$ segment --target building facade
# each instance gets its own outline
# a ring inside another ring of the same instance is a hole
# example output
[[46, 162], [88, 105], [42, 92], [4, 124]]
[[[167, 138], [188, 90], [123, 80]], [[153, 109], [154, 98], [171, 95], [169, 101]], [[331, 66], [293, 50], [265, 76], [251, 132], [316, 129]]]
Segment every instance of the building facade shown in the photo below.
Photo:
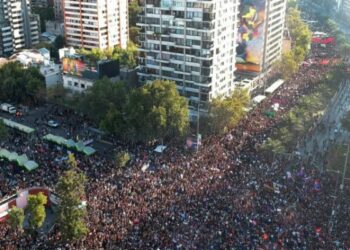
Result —
[[66, 45], [70, 46], [88, 49], [97, 48], [105, 49], [106, 48], [112, 48], [118, 45], [125, 49], [128, 41], [128, 0], [63, 0], [63, 9]]
[[286, 14], [287, 0], [267, 0], [267, 17], [265, 39], [265, 45], [263, 63], [263, 70], [268, 69], [276, 60], [280, 59], [282, 52], [283, 48], [284, 30], [285, 26]]
[[84, 56], [76, 53], [75, 48], [63, 48], [59, 50], [59, 55], [62, 65], [63, 80], [63, 84], [64, 88], [74, 91], [78, 92], [82, 92], [89, 88], [93, 86], [96, 81], [105, 77], [109, 78], [113, 82], [120, 80], [120, 67], [118, 62], [114, 60], [101, 60], [96, 62], [90, 61]]
[[39, 43], [39, 39], [40, 21], [38, 16], [31, 13], [30, 4], [29, 0], [0, 0], [0, 55], [9, 55], [15, 52], [24, 48], [30, 48], [34, 45]]
[[142, 11], [138, 25], [140, 29], [140, 64], [139, 78], [142, 83], [158, 79], [175, 81], [179, 92], [189, 100], [190, 114], [193, 117], [197, 115], [197, 108], [206, 109], [206, 103], [214, 97], [228, 95], [232, 91], [235, 66], [235, 42], [237, 38], [238, 10], [239, 0], [210, 0], [206, 1], [198, 0], [145, 0], [141, 3]]
[[63, 0], [54, 0], [53, 4], [55, 20], [61, 22], [59, 21], [63, 21]]
[[282, 53], [284, 28], [285, 26], [286, 8], [287, 0], [241, 0], [240, 13], [239, 35], [237, 42], [237, 51], [236, 66], [239, 74], [255, 76], [265, 72], [275, 61], [279, 59]]

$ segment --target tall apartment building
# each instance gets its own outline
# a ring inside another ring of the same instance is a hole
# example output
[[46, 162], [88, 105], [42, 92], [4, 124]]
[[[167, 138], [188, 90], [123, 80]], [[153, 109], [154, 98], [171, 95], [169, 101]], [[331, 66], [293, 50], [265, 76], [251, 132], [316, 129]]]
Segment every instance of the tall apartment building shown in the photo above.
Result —
[[283, 34], [285, 25], [286, 9], [287, 0], [241, 0], [240, 13], [239, 40], [238, 38], [236, 65], [239, 74], [257, 75], [265, 71], [281, 56], [283, 44]]
[[89, 49], [96, 48], [109, 48], [118, 45], [125, 49], [128, 39], [128, 0], [63, 0], [64, 21], [66, 44], [70, 46]]
[[275, 61], [279, 59], [282, 53], [284, 29], [285, 28], [286, 14], [287, 0], [268, 0], [267, 3], [267, 22], [265, 48], [264, 50], [263, 67], [264, 70], [270, 67]]
[[38, 16], [31, 13], [30, 4], [29, 0], [0, 0], [0, 55], [9, 55], [21, 49], [25, 48], [29, 48], [38, 43], [39, 43], [39, 33], [40, 21]]
[[239, 0], [144, 0], [142, 4], [142, 11], [138, 25], [141, 29], [139, 38], [141, 43], [140, 54], [140, 66], [139, 79], [144, 82], [160, 79], [171, 80], [176, 82], [179, 92], [189, 99], [190, 115], [195, 116], [199, 105], [204, 109], [207, 101], [220, 95], [227, 95], [232, 91], [235, 66], [235, 46], [237, 37], [238, 13]]
[[55, 20], [58, 21], [63, 21], [63, 0], [54, 0], [53, 4]]

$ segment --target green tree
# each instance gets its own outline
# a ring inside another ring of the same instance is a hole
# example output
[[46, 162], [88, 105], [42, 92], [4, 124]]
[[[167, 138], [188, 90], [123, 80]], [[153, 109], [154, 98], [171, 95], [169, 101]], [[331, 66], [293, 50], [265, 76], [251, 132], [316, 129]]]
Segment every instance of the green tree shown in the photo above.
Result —
[[31, 67], [25, 69], [20, 63], [16, 62], [11, 62], [4, 65], [0, 70], [0, 79], [4, 79], [0, 83], [0, 100], [8, 100], [15, 103], [26, 103], [24, 104], [37, 103], [43, 100], [45, 95], [45, 85], [43, 76], [40, 73], [37, 68]]
[[129, 4], [129, 26], [132, 27], [136, 27], [137, 19], [138, 21], [138, 16], [141, 12], [142, 10], [140, 6], [139, 5], [137, 0], [132, 0]]
[[286, 151], [284, 144], [280, 141], [282, 140], [274, 139], [269, 138], [265, 143], [261, 145], [260, 150], [266, 154], [274, 153], [279, 154], [285, 153]]
[[61, 233], [64, 241], [70, 242], [82, 239], [87, 235], [88, 231], [87, 225], [85, 220], [86, 216], [86, 209], [82, 205], [81, 199], [86, 196], [85, 195], [86, 176], [82, 173], [78, 172], [76, 165], [77, 165], [75, 160], [73, 156], [70, 156], [69, 164], [71, 168], [67, 171], [60, 177], [56, 187], [56, 191], [60, 199], [58, 208], [57, 221], [58, 226]]
[[123, 49], [117, 46], [118, 47], [115, 47], [113, 54], [113, 59], [118, 60], [122, 66], [126, 66], [131, 69], [136, 67], [137, 65], [137, 52], [138, 50], [136, 44], [135, 44], [132, 42], [128, 42], [127, 47], [126, 49]]
[[36, 7], [34, 8], [33, 9], [33, 13], [38, 14], [40, 18], [41, 30], [41, 32], [45, 32], [46, 30], [46, 21], [53, 20], [55, 19], [54, 15], [54, 11], [53, 7]]
[[129, 35], [130, 41], [131, 41], [136, 44], [139, 44], [138, 37], [140, 32], [140, 28], [138, 27], [130, 27], [129, 30]]
[[13, 230], [17, 231], [22, 232], [23, 228], [23, 224], [25, 217], [23, 209], [15, 207], [14, 207], [10, 209], [9, 213], [9, 217], [7, 221], [7, 222]]
[[250, 101], [249, 92], [245, 90], [237, 88], [234, 91], [232, 95], [226, 98], [221, 97], [213, 99], [209, 104], [209, 108], [208, 113], [207, 122], [209, 126], [207, 130], [210, 133], [220, 134], [235, 126], [243, 117], [245, 115], [246, 109]]
[[128, 42], [127, 46], [128, 47], [124, 49], [119, 46], [116, 46], [113, 50], [112, 48], [108, 48], [104, 50], [103, 49], [95, 48], [91, 50], [87, 50], [83, 49], [78, 50], [78, 53], [86, 56], [86, 58], [92, 62], [96, 62], [103, 59], [111, 59], [119, 61], [119, 62], [121, 66], [125, 66], [131, 69], [135, 68], [137, 65], [137, 57], [138, 49], [135, 43], [131, 42]]
[[8, 135], [8, 130], [2, 119], [0, 119], [0, 140], [4, 140]]
[[117, 168], [121, 168], [125, 167], [127, 163], [128, 163], [130, 159], [130, 155], [126, 152], [122, 151], [123, 152], [118, 152], [116, 156], [116, 166]]
[[[297, 70], [299, 65], [305, 58], [309, 50], [311, 41], [312, 34], [308, 26], [302, 19], [299, 10], [295, 8], [289, 8], [287, 14], [287, 26], [290, 32], [292, 40], [292, 52], [287, 52], [285, 56], [286, 58], [282, 59], [280, 63], [284, 64], [284, 59], [289, 59], [286, 69]], [[286, 75], [288, 77], [294, 73], [288, 74], [287, 72], [283, 72], [282, 75]], [[291, 61], [295, 61], [296, 65]]]
[[287, 52], [283, 54], [281, 59], [275, 63], [275, 67], [280, 74], [281, 74], [284, 79], [288, 79], [295, 73], [296, 73], [299, 68], [299, 66], [297, 62], [293, 53], [294, 52]]
[[140, 88], [131, 90], [125, 83], [120, 82], [115, 84], [107, 79], [98, 80], [86, 93], [82, 98], [79, 106], [81, 110], [97, 122], [103, 130], [125, 140], [136, 141], [149, 141], [155, 139], [168, 139], [183, 135], [187, 132], [188, 124], [188, 107], [187, 100], [179, 95], [176, 86], [173, 82], [165, 81], [155, 81], [151, 84], [146, 85]]
[[60, 36], [57, 36], [55, 40], [54, 45], [56, 49], [60, 49], [64, 47], [64, 37], [62, 35], [58, 35]]
[[136, 44], [138, 44], [138, 40], [137, 38], [139, 34], [140, 29], [136, 26], [136, 24], [138, 20], [138, 15], [142, 12], [142, 8], [139, 5], [137, 0], [132, 0], [129, 4], [129, 37], [132, 42]]
[[43, 224], [45, 220], [46, 216], [45, 206], [47, 202], [47, 197], [41, 192], [36, 195], [29, 195], [28, 200], [28, 204], [25, 210], [27, 215], [28, 215], [30, 229], [35, 230], [41, 227]]
[[127, 95], [129, 91], [128, 87], [124, 83], [120, 82], [114, 83], [105, 77], [104, 79], [99, 80], [90, 88], [86, 92], [82, 98], [79, 106], [82, 111], [99, 123], [105, 119], [107, 114], [114, 117], [110, 112], [120, 112], [123, 108], [127, 100]]
[[188, 103], [184, 97], [180, 96], [174, 82], [159, 80], [157, 80], [152, 83], [145, 85], [138, 89], [133, 90], [129, 96], [127, 105], [125, 109], [125, 113], [127, 116], [127, 120], [131, 131], [136, 132], [136, 140], [144, 141], [146, 142], [155, 139], [172, 139], [184, 136], [187, 131], [189, 123]]

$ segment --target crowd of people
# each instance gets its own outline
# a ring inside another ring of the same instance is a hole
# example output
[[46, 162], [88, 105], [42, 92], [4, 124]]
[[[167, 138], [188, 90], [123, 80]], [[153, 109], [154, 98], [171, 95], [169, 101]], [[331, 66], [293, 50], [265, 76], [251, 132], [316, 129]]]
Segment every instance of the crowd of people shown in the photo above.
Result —
[[[252, 111], [231, 131], [222, 136], [214, 136], [204, 141], [203, 145], [197, 153], [190, 153], [179, 147], [170, 147], [162, 154], [155, 154], [152, 147], [138, 145], [128, 149], [132, 157], [128, 167], [124, 169], [116, 168], [114, 162], [99, 153], [91, 157], [76, 156], [79, 168], [87, 174], [89, 182], [86, 188], [89, 234], [85, 239], [70, 245], [61, 244], [59, 233], [56, 228], [48, 234], [36, 238], [26, 235], [17, 235], [5, 224], [0, 224], [0, 245], [6, 249], [18, 248], [69, 249], [246, 249], [345, 249], [350, 248], [350, 238], [349, 209], [350, 203], [348, 190], [339, 191], [337, 185], [339, 176], [321, 172], [307, 161], [283, 156], [275, 157], [273, 161], [259, 152], [259, 146], [269, 137], [279, 124], [285, 113], [297, 104], [300, 97], [310, 93], [331, 68], [331, 65], [302, 65], [299, 72], [273, 95]], [[0, 162], [1, 173], [0, 178], [1, 196], [8, 195], [20, 188], [31, 186], [47, 186], [53, 188], [60, 174], [67, 169], [65, 150], [48, 144], [36, 139], [30, 141], [23, 137], [17, 136], [1, 144], [5, 147], [33, 155], [42, 167], [31, 173], [24, 173], [8, 162]], [[281, 106], [273, 119], [263, 114], [277, 101]], [[145, 165], [155, 166], [152, 171], [142, 170]], [[117, 150], [126, 150], [123, 145], [115, 145]]]

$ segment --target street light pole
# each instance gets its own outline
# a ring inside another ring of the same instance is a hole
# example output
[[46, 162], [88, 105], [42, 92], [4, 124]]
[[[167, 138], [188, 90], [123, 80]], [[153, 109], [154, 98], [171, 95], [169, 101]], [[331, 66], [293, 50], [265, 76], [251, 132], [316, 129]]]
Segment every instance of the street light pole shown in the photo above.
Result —
[[332, 209], [330, 218], [329, 223], [329, 232], [332, 233], [332, 231], [334, 224], [333, 219], [335, 216], [335, 202], [336, 202], [338, 186], [339, 178], [340, 171], [339, 170], [335, 173], [337, 173], [336, 185], [334, 186], [336, 186], [335, 191], [333, 198]]
[[350, 148], [350, 144], [348, 144], [347, 147], [346, 159], [345, 160], [344, 167], [343, 171], [342, 182], [340, 186], [340, 188], [342, 191], [344, 187], [344, 183], [346, 174], [348, 159]]

